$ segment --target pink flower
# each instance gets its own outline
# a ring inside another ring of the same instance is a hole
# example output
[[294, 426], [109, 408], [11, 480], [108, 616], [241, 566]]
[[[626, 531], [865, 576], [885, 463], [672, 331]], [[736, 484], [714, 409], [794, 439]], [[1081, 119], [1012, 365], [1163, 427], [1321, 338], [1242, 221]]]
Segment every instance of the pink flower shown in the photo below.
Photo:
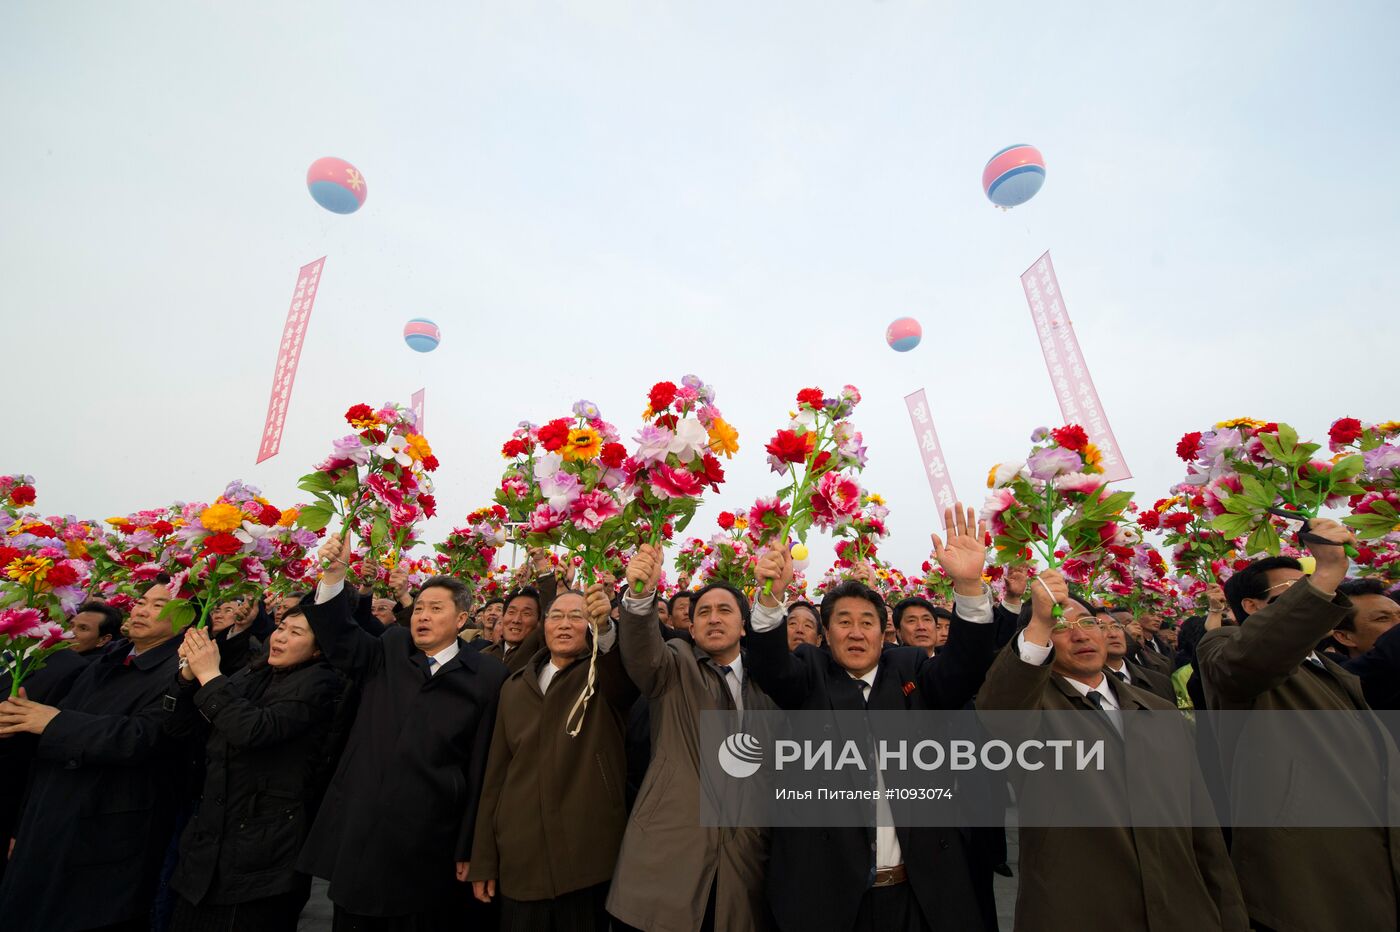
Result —
[[829, 527], [847, 522], [859, 510], [861, 491], [857, 483], [839, 473], [829, 472], [822, 476], [812, 497], [812, 510], [815, 524], [822, 527]]
[[620, 508], [616, 500], [604, 492], [595, 490], [581, 495], [574, 501], [570, 517], [575, 525], [586, 531], [596, 531], [608, 519], [620, 513]]
[[43, 621], [43, 614], [36, 609], [30, 608], [13, 608], [0, 611], [0, 636], [25, 636], [25, 632]]
[[1103, 476], [1083, 473], [1070, 473], [1056, 477], [1053, 483], [1056, 489], [1062, 492], [1076, 492], [1088, 494], [1099, 488], [1103, 483]]
[[403, 504], [403, 495], [399, 488], [390, 483], [382, 474], [374, 473], [365, 480], [365, 485], [373, 496], [379, 501], [390, 506], [398, 506]]
[[653, 489], [660, 495], [667, 498], [687, 498], [696, 497], [702, 492], [701, 478], [684, 468], [660, 465], [651, 470], [649, 476]]
[[1001, 516], [1008, 510], [1015, 506], [1017, 502], [1016, 497], [1009, 488], [1000, 488], [992, 491], [987, 498], [981, 511], [980, 516], [994, 535], [1001, 535], [1004, 531], [1006, 526]]
[[543, 534], [551, 531], [562, 525], [566, 514], [555, 511], [546, 503], [541, 503], [529, 517], [530, 532]]

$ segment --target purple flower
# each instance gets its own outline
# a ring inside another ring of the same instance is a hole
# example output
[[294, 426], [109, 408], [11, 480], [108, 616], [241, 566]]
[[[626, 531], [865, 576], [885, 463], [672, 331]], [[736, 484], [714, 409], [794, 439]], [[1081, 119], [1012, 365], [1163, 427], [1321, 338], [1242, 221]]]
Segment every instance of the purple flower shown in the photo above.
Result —
[[581, 487], [578, 478], [573, 474], [561, 470], [540, 481], [540, 490], [543, 496], [547, 498], [551, 509], [557, 512], [567, 512], [570, 507], [580, 494]]
[[596, 404], [587, 400], [579, 400], [573, 406], [572, 411], [575, 416], [591, 420], [600, 418], [600, 411]]
[[1028, 460], [1027, 465], [1033, 478], [1041, 480], [1049, 480], [1061, 475], [1078, 472], [1083, 468], [1083, 461], [1079, 455], [1071, 451], [1058, 447], [1051, 447], [1036, 451]]
[[704, 387], [701, 379], [697, 376], [693, 374], [686, 374], [682, 380], [682, 385], [694, 390], [698, 393]]
[[1362, 454], [1366, 473], [1371, 476], [1376, 476], [1386, 470], [1393, 470], [1400, 466], [1400, 448], [1387, 444], [1375, 448]]
[[332, 459], [347, 459], [357, 465], [362, 465], [368, 462], [369, 456], [369, 448], [365, 446], [358, 435], [351, 434], [336, 440], [332, 443], [333, 450]]
[[650, 424], [641, 428], [634, 440], [638, 445], [634, 455], [639, 462], [646, 463], [658, 462], [664, 460], [673, 438], [673, 433], [669, 429]]
[[290, 540], [299, 547], [306, 548], [312, 548], [317, 546], [319, 539], [315, 533], [304, 528], [297, 528], [290, 534]]
[[1034, 429], [1031, 435], [1030, 439], [1032, 443], [1042, 443], [1050, 437], [1050, 430], [1046, 427], [1042, 426]]
[[234, 480], [228, 484], [223, 495], [226, 501], [238, 503], [254, 500], [261, 495], [260, 489], [245, 484], [239, 480]]

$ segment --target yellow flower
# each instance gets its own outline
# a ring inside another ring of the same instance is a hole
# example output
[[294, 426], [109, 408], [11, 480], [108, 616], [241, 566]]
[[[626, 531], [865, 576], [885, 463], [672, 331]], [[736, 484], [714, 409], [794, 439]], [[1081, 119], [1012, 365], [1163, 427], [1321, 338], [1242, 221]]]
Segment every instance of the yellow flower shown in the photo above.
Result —
[[570, 429], [568, 440], [561, 450], [564, 461], [584, 461], [596, 458], [601, 450], [601, 438], [597, 431], [590, 428]]
[[226, 503], [217, 503], [203, 510], [200, 515], [200, 521], [206, 529], [213, 533], [229, 532], [241, 527], [244, 517], [241, 509], [234, 505]]
[[1215, 424], [1216, 429], [1222, 429], [1246, 427], [1256, 430], [1264, 426], [1266, 422], [1251, 418], [1245, 417], [1226, 420]]
[[736, 429], [721, 418], [715, 417], [708, 431], [711, 450], [724, 455], [726, 459], [732, 458], [733, 454], [739, 451], [738, 439], [739, 435]]
[[1161, 500], [1155, 509], [1160, 513], [1164, 513], [1172, 507], [1183, 500], [1178, 496], [1174, 496]]
[[746, 530], [749, 525], [747, 516], [735, 514], [734, 527], [740, 530]]
[[884, 506], [886, 503], [882, 496], [877, 493], [870, 493], [867, 498], [867, 502], [870, 504], [880, 506]]
[[360, 431], [381, 426], [383, 422], [372, 413], [366, 417], [359, 417], [348, 420], [351, 426]]
[[294, 525], [299, 515], [299, 509], [295, 508], [288, 508], [282, 512], [279, 520], [276, 526], [283, 527], [289, 527]]
[[1102, 472], [1101, 459], [1102, 461], [1102, 455], [1098, 448], [1092, 443], [1086, 443], [1081, 452], [1085, 463], [1085, 472], [1090, 473], [1097, 473]]
[[424, 437], [418, 434], [409, 434], [406, 438], [406, 452], [414, 461], [421, 462], [432, 455], [431, 447]]
[[52, 560], [46, 558], [34, 556], [25, 556], [11, 563], [7, 570], [7, 575], [21, 585], [28, 586], [32, 584], [37, 585], [41, 584], [46, 577], [49, 569], [54, 565]]
[[1374, 430], [1383, 435], [1389, 435], [1400, 431], [1400, 421], [1387, 421], [1375, 425]]
[[69, 556], [73, 558], [85, 558], [88, 554], [88, 549], [86, 543], [80, 540], [71, 540], [66, 542], [66, 548]]
[[122, 528], [128, 524], [128, 519], [125, 517], [111, 517], [105, 520], [106, 523], [116, 528]]

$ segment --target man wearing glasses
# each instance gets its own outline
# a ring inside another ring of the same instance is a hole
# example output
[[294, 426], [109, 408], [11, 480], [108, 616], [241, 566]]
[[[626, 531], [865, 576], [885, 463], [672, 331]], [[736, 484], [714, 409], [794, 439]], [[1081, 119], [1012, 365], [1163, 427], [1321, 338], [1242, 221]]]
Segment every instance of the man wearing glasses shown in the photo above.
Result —
[[[1197, 646], [1197, 661], [1209, 710], [1283, 712], [1330, 711], [1351, 714], [1287, 717], [1287, 745], [1305, 748], [1306, 759], [1288, 762], [1288, 773], [1280, 773], [1277, 758], [1236, 750], [1262, 738], [1259, 731], [1280, 717], [1223, 716], [1216, 719], [1223, 763], [1234, 803], [1261, 812], [1307, 814], [1310, 800], [1327, 793], [1329, 805], [1352, 805], [1360, 815], [1377, 806], [1375, 826], [1394, 822], [1386, 773], [1400, 773], [1400, 755], [1369, 709], [1357, 678], [1318, 652], [1317, 643], [1346, 621], [1354, 607], [1338, 590], [1350, 565], [1345, 548], [1355, 540], [1346, 527], [1331, 519], [1316, 519], [1308, 526], [1309, 549], [1317, 562], [1313, 575], [1305, 576], [1298, 561], [1285, 556], [1259, 559], [1227, 580], [1225, 593], [1240, 624], [1209, 631]], [[1400, 881], [1400, 837], [1390, 828], [1298, 828], [1278, 819], [1261, 828], [1258, 821], [1234, 828], [1231, 851], [1255, 929], [1320, 931], [1399, 928], [1396, 891]]]
[[[1208, 796], [1194, 758], [1193, 741], [1174, 704], [1107, 674], [1107, 626], [1083, 603], [1070, 596], [1064, 577], [1056, 570], [1040, 572], [1030, 587], [1032, 609], [1029, 623], [992, 664], [975, 704], [989, 733], [1013, 743], [1050, 729], [1055, 737], [1102, 741], [1109, 764], [1103, 773], [1056, 772], [1048, 766], [1034, 773], [1019, 770], [1013, 777], [1023, 817], [1020, 829], [1021, 875], [1015, 914], [1015, 928], [1044, 928], [1049, 916], [1057, 929], [1210, 930], [1244, 932], [1248, 927], [1243, 900], [1219, 828], [1211, 824]], [[1127, 714], [1155, 712], [1150, 721]], [[1011, 716], [1017, 709], [1037, 713], [1030, 716]], [[1091, 877], [1093, 895], [1082, 895]]]

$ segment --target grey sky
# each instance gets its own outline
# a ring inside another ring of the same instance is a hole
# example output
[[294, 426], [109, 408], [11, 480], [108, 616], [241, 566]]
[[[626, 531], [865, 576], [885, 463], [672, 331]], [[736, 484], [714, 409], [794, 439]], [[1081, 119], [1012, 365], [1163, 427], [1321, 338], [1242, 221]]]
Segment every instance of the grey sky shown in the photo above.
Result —
[[[1182, 474], [1172, 448], [1181, 433], [1236, 414], [1288, 421], [1315, 436], [1335, 417], [1394, 418], [1395, 295], [1385, 270], [1394, 267], [1400, 199], [1393, 168], [1400, 83], [1396, 3], [1183, 3], [1145, 13], [1139, 4], [938, 4], [890, 2], [470, 4], [414, 5], [9, 2], [0, 7], [0, 301], [11, 426], [0, 469], [38, 475], [41, 510], [100, 517], [179, 499], [211, 499], [233, 477], [259, 485], [280, 505], [296, 500], [295, 478], [323, 456], [350, 403], [401, 400], [426, 385], [428, 435], [443, 463], [432, 540], [490, 496], [502, 466], [496, 450], [519, 419], [551, 419], [587, 396], [630, 438], [652, 381], [695, 372], [717, 387], [719, 406], [742, 434], [722, 504], [738, 508], [777, 488], [761, 452], [802, 386], [856, 384], [866, 398], [855, 416], [873, 457], [862, 482], [891, 500], [890, 558], [915, 570], [935, 521], [901, 396], [926, 386], [960, 495], [980, 506], [988, 465], [1025, 454], [1031, 428], [1059, 420], [1017, 275], [1049, 247], [1102, 398], [1135, 477], [1124, 484], [1151, 502]], [[253, 466], [280, 332], [298, 266], [328, 256], [280, 456]], [[1038, 145], [1049, 165], [1046, 187], [1032, 203], [1004, 214], [984, 200], [979, 172], [993, 151], [1017, 141]], [[321, 211], [305, 191], [305, 168], [322, 154], [351, 160], [369, 180], [367, 206], [348, 218]], [[412, 316], [436, 319], [445, 338], [435, 354], [412, 354], [398, 334]], [[907, 314], [924, 322], [924, 345], [898, 356], [882, 343], [887, 321]], [[717, 507], [707, 507], [692, 529], [708, 537]], [[814, 572], [830, 562], [826, 545], [814, 548]]]

